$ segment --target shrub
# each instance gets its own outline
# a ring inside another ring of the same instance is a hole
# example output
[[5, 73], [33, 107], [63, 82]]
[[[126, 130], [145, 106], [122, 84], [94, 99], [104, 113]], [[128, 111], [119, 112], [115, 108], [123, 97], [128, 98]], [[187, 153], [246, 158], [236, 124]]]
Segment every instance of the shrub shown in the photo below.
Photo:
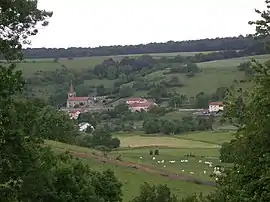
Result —
[[149, 152], [149, 155], [153, 155], [153, 151], [151, 149]]
[[111, 143], [111, 147], [114, 148], [118, 148], [119, 147], [121, 142], [120, 141], [118, 138], [112, 138]]
[[157, 148], [154, 153], [155, 155], [159, 155], [159, 150]]

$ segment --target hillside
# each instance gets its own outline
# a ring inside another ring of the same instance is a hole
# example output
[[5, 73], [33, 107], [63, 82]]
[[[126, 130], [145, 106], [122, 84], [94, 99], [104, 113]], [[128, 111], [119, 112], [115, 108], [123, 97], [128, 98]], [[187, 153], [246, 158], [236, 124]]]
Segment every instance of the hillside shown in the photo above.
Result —
[[[129, 57], [120, 56], [110, 57], [104, 56], [96, 57], [65, 59], [60, 59], [56, 60], [52, 59], [27, 60], [24, 62], [17, 64], [17, 68], [22, 70], [24, 77], [28, 79], [28, 95], [41, 97], [47, 100], [54, 100], [54, 103], [60, 105], [65, 103], [67, 91], [72, 79], [78, 95], [86, 95], [92, 92], [98, 95], [114, 95], [117, 97], [138, 97], [142, 96], [151, 97], [171, 97], [175, 94], [185, 94], [188, 98], [196, 96], [198, 93], [213, 94], [219, 87], [242, 86], [248, 86], [246, 73], [236, 68], [241, 63], [246, 62], [254, 58], [264, 62], [270, 55], [263, 55], [240, 57], [229, 59], [212, 60], [216, 57], [220, 58], [220, 55], [228, 53], [210, 52], [196, 53], [170, 53], [147, 55], [132, 55]], [[180, 60], [196, 61], [198, 71], [190, 76], [186, 73], [182, 72], [183, 64]], [[126, 62], [138, 62], [134, 65], [141, 65], [142, 70], [131, 69], [124, 65], [120, 66]], [[122, 76], [116, 75], [116, 68], [120, 68]], [[160, 86], [164, 86], [163, 92], [156, 92], [161, 90]], [[159, 95], [161, 94], [166, 91], [167, 95]], [[213, 61], [201, 62], [199, 61], [211, 60]]]
[[[159, 137], [145, 137], [130, 133], [116, 133], [114, 136], [118, 137], [121, 141], [121, 147], [118, 149], [107, 154], [107, 157], [101, 152], [86, 148], [52, 141], [46, 141], [46, 145], [50, 146], [56, 153], [67, 151], [71, 152], [72, 155], [81, 159], [86, 163], [91, 164], [92, 170], [99, 170], [112, 169], [115, 173], [117, 177], [123, 184], [124, 201], [128, 201], [139, 193], [140, 186], [145, 182], [153, 184], [166, 184], [171, 188], [172, 192], [180, 198], [184, 196], [202, 192], [204, 194], [211, 192], [214, 188], [210, 185], [214, 185], [213, 178], [209, 176], [213, 171], [213, 167], [210, 167], [204, 163], [199, 163], [200, 160], [213, 162], [213, 166], [220, 164], [219, 157], [219, 152], [220, 144], [231, 139], [232, 135], [228, 133], [206, 133], [197, 133], [187, 134], [183, 136]], [[160, 153], [156, 156], [157, 160], [152, 160], [152, 156], [148, 154], [150, 150], [155, 150], [158, 149]], [[181, 163], [180, 159], [188, 159], [189, 163]], [[166, 161], [161, 164], [157, 163], [158, 159]], [[170, 160], [177, 160], [173, 165], [169, 163]], [[122, 157], [122, 161], [116, 160], [119, 155]], [[187, 157], [186, 154], [192, 154], [193, 156]], [[206, 143], [203, 141], [214, 142], [212, 143]], [[132, 145], [132, 148], [128, 148], [128, 145]], [[207, 175], [203, 172], [207, 170]], [[194, 171], [194, 175], [189, 173]]]

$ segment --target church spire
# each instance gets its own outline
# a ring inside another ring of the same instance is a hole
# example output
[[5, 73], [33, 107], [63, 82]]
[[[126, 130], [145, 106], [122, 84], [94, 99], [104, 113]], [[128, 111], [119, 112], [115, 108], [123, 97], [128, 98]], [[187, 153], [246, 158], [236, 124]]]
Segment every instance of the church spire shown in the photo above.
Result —
[[70, 93], [74, 93], [74, 87], [73, 89], [72, 79], [70, 85], [70, 90], [69, 91]]

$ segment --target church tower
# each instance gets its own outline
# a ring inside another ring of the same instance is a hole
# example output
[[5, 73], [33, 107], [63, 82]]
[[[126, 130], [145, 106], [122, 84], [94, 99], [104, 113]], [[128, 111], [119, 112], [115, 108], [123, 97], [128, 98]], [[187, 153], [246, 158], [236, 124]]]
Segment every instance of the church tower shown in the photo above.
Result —
[[73, 85], [71, 80], [70, 88], [68, 94], [68, 99], [75, 98], [76, 96], [76, 92], [74, 90]]

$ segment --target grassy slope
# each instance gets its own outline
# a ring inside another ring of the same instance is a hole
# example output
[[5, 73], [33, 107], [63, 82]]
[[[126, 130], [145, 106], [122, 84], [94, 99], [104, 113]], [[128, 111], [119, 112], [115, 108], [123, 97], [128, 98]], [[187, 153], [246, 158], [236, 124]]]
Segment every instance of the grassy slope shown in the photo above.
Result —
[[[48, 71], [53, 71], [58, 68], [61, 68], [61, 65], [65, 65], [68, 68], [80, 71], [81, 69], [85, 69], [92, 68], [96, 65], [99, 64], [105, 60], [105, 59], [112, 58], [116, 60], [121, 60], [124, 56], [137, 57], [138, 57], [144, 54], [132, 54], [134, 55], [130, 55], [108, 56], [98, 56], [90, 57], [74, 58], [73, 60], [69, 60], [66, 58], [60, 58], [57, 63], [55, 63], [53, 58], [43, 59], [26, 59], [27, 63], [19, 63], [18, 65], [18, 69], [22, 70], [24, 74], [26, 77], [31, 75], [37, 71], [41, 70], [43, 71], [50, 70]], [[190, 56], [191, 56], [196, 54], [200, 52], [179, 52], [175, 53], [160, 53], [148, 54], [156, 58], [165, 57], [173, 57], [177, 55]], [[206, 53], [208, 52], [203, 52]]]
[[[161, 176], [157, 174], [152, 174], [130, 168], [124, 168], [119, 166], [106, 163], [106, 164], [97, 161], [93, 159], [83, 159], [86, 163], [90, 164], [91, 168], [98, 171], [108, 169], [114, 170], [116, 176], [123, 184], [124, 202], [128, 201], [134, 197], [134, 196], [138, 195], [140, 186], [145, 182], [156, 184], [167, 184], [171, 188], [173, 193], [177, 194], [180, 197], [191, 194], [195, 192], [201, 192], [206, 194], [210, 192], [213, 188], [201, 185], [197, 185], [193, 183], [182, 181], [171, 180], [165, 177]], [[46, 141], [46, 145], [50, 146], [53, 150], [57, 151], [60, 149], [70, 150], [78, 152], [92, 153], [93, 150], [86, 148], [75, 146], [65, 144], [57, 142], [51, 141]], [[132, 157], [132, 155], [136, 155], [136, 152], [132, 150], [130, 157]], [[115, 153], [111, 155], [115, 155]]]
[[[230, 141], [233, 137], [233, 133], [205, 132], [198, 132], [186, 134], [180, 136], [168, 137], [161, 136], [151, 137], [147, 137], [139, 136], [139, 132], [133, 134], [119, 133], [115, 134], [121, 141], [122, 147], [126, 147], [126, 144], [136, 144], [137, 148], [127, 149], [121, 149], [112, 153], [115, 157], [121, 154], [123, 160], [147, 165], [151, 165], [160, 169], [173, 172], [177, 172], [188, 175], [198, 177], [202, 179], [211, 179], [209, 174], [213, 172], [213, 168], [216, 165], [220, 165], [219, 156], [219, 151], [220, 145], [224, 142]], [[148, 152], [151, 150], [159, 149], [159, 154], [154, 161]], [[204, 163], [206, 161], [211, 161], [214, 166], [210, 167]], [[146, 143], [147, 144], [152, 146], [154, 142], [157, 146], [150, 148], [145, 148]], [[184, 159], [188, 159], [188, 163], [180, 163]], [[156, 161], [165, 160], [165, 164], [161, 164]], [[196, 157], [186, 157], [187, 154], [192, 154]], [[169, 163], [170, 160], [174, 160], [177, 161], [173, 164]], [[203, 174], [205, 170], [208, 174]], [[196, 174], [190, 174], [190, 172], [194, 172]], [[164, 146], [168, 146], [170, 148], [165, 148]], [[156, 142], [160, 142], [159, 146]], [[202, 162], [198, 162], [201, 160]], [[187, 140], [189, 141], [182, 141]], [[170, 142], [173, 141], [174, 143]]]
[[[164, 75], [163, 72], [168, 70], [157, 71], [144, 77], [150, 81], [160, 82], [162, 79], [166, 80], [170, 80], [173, 76], [177, 76], [184, 85], [185, 86], [181, 88], [177, 88], [169, 89], [167, 90], [174, 90], [183, 94], [187, 94], [189, 96], [194, 96], [200, 92], [211, 93], [215, 92], [218, 87], [226, 86], [227, 87], [233, 85], [231, 84], [240, 85], [235, 83], [236, 79], [238, 81], [244, 78], [244, 73], [237, 71], [236, 67], [242, 62], [249, 60], [254, 57], [244, 57], [235, 59], [212, 61], [208, 62], [198, 63], [198, 65], [203, 71], [192, 78], [187, 78], [185, 74], [174, 74]], [[105, 59], [110, 57], [105, 56], [103, 57], [75, 58], [72, 60], [64, 59], [60, 59], [58, 63], [54, 63], [53, 59], [39, 60], [34, 61], [29, 59], [28, 63], [24, 63], [18, 64], [18, 69], [22, 70], [25, 77], [31, 76], [37, 71], [50, 71], [59, 68], [63, 65], [71, 69], [79, 71], [83, 69], [92, 68], [97, 64], [101, 63]], [[98, 84], [104, 84], [105, 87], [109, 87], [113, 85], [114, 80], [110, 80], [104, 79], [101, 80], [95, 79], [91, 80], [84, 80], [85, 83], [93, 85]], [[186, 55], [193, 55], [196, 53], [163, 53], [159, 54], [151, 54], [156, 57], [169, 56], [167, 57], [174, 56], [179, 54]], [[268, 55], [253, 56], [260, 61], [265, 61], [270, 57], [269, 53]], [[137, 97], [147, 95], [147, 91], [138, 91], [132, 96]], [[41, 91], [51, 92], [48, 86]], [[124, 56], [111, 56], [117, 60]], [[46, 95], [46, 92], [40, 92], [40, 94]], [[241, 84], [243, 87], [249, 84]], [[132, 85], [132, 83], [128, 83], [127, 85]], [[139, 55], [131, 55], [135, 57]]]
[[[219, 133], [203, 132], [186, 134], [182, 136], [166, 137], [143, 137], [141, 133], [138, 132], [134, 133], [118, 133], [114, 135], [120, 138], [123, 147], [127, 146], [135, 143], [138, 147], [151, 146], [150, 148], [122, 148], [109, 154], [113, 159], [120, 154], [121, 154], [123, 161], [133, 162], [154, 167], [164, 171], [173, 172], [190, 176], [194, 176], [204, 180], [211, 180], [209, 174], [213, 172], [213, 168], [206, 165], [203, 161], [209, 161], [213, 162], [213, 166], [220, 165], [219, 156], [219, 144], [228, 141], [232, 138], [232, 134], [228, 133]], [[142, 183], [147, 181], [147, 182], [155, 184], [167, 184], [172, 190], [176, 194], [180, 197], [197, 192], [209, 193], [214, 188], [182, 181], [172, 180], [158, 174], [143, 172], [143, 171], [130, 168], [121, 167], [117, 165], [102, 162], [90, 158], [82, 160], [90, 164], [92, 169], [99, 170], [112, 169], [115, 173], [118, 179], [123, 183], [124, 201], [128, 201], [139, 193], [139, 188]], [[94, 150], [90, 149], [61, 143], [52, 141], [46, 141], [46, 144], [56, 151], [60, 149], [75, 151], [81, 153], [91, 154]], [[158, 148], [160, 153], [154, 161], [149, 154], [149, 149], [156, 150]], [[188, 163], [181, 163], [180, 159], [188, 159]], [[164, 164], [158, 164], [156, 160], [165, 160]], [[192, 154], [196, 157], [186, 157], [185, 154]], [[176, 160], [174, 164], [169, 163], [170, 160]], [[153, 145], [160, 145], [163, 147], [153, 147]], [[205, 175], [203, 171], [208, 172]], [[207, 142], [212, 142], [212, 144], [206, 143]], [[190, 174], [190, 172], [194, 172], [194, 174]], [[176, 148], [170, 148], [171, 146]]]

